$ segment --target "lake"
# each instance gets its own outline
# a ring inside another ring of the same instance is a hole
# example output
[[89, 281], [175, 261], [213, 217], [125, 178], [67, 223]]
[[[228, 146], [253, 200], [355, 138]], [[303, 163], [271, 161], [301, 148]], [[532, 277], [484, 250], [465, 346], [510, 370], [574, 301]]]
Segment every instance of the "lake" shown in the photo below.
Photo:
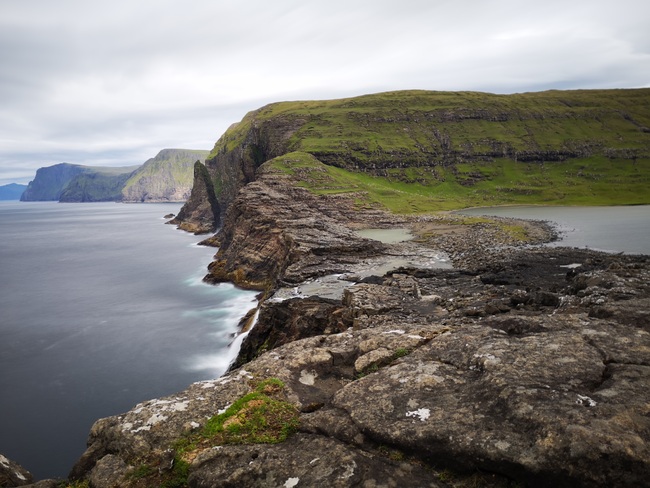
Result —
[[195, 245], [202, 239], [164, 224], [163, 215], [178, 212], [181, 204], [124, 204], [108, 203], [0, 202], [0, 443], [0, 453], [22, 464], [38, 478], [65, 477], [82, 452], [92, 423], [99, 418], [126, 412], [138, 402], [178, 392], [193, 382], [222, 375], [236, 352], [228, 348], [241, 316], [256, 305], [255, 292], [240, 290], [229, 284], [213, 286], [201, 282], [216, 249]]
[[519, 206], [490, 207], [467, 209], [458, 212], [467, 215], [487, 215], [549, 221], [555, 223], [561, 239], [548, 245], [586, 248], [610, 252], [622, 252], [630, 254], [650, 254], [650, 205], [640, 205], [638, 206], [592, 207], [565, 207]]

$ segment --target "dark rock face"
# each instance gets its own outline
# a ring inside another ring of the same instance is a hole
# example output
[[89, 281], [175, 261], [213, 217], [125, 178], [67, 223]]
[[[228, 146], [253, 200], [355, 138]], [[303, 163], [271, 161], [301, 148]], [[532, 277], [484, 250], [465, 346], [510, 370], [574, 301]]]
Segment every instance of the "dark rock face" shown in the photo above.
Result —
[[[305, 189], [290, 186], [285, 175], [270, 173], [262, 169], [258, 180], [249, 184], [242, 190], [228, 211], [222, 228], [216, 238], [220, 247], [206, 277], [207, 282], [231, 281], [241, 287], [264, 290], [274, 288], [279, 278], [288, 283], [298, 283], [312, 277], [339, 272], [345, 268], [345, 261], [376, 253], [380, 246], [378, 242], [361, 238], [340, 222], [351, 221], [344, 214], [350, 203], [345, 199], [314, 196]], [[364, 214], [360, 213], [354, 217], [362, 219]]]
[[83, 166], [64, 163], [38, 169], [34, 180], [29, 183], [27, 188], [21, 196], [21, 201], [57, 201], [65, 188], [72, 179], [84, 171]]
[[29, 485], [33, 480], [32, 475], [28, 471], [18, 464], [10, 460], [1, 454], [0, 455], [0, 487], [15, 487]]
[[59, 195], [59, 201], [68, 203], [75, 202], [87, 202], [120, 201], [122, 198], [122, 189], [132, 173], [130, 172], [115, 175], [109, 174], [109, 175], [98, 172], [84, 172], [74, 177], [66, 186]]
[[297, 298], [262, 306], [259, 313], [258, 322], [249, 333], [243, 342], [238, 356], [231, 369], [244, 365], [262, 353], [298, 339], [308, 337], [346, 331], [352, 324], [352, 318], [345, 313], [345, 309], [339, 301], [313, 297], [301, 299]]
[[208, 173], [205, 167], [200, 161], [196, 161], [194, 165], [194, 185], [190, 199], [187, 204], [182, 207], [178, 214], [170, 223], [178, 226], [182, 229], [197, 234], [214, 232], [218, 226], [220, 221], [220, 208], [216, 198], [213, 186]]
[[[230, 128], [235, 128], [234, 136], [230, 129], [224, 134], [216, 144], [215, 149], [205, 163], [209, 175], [218, 191], [218, 198], [222, 211], [226, 211], [234, 201], [240, 189], [256, 179], [256, 174], [258, 167], [268, 160], [285, 153], [289, 150], [289, 138], [305, 123], [305, 119], [300, 117], [278, 117], [271, 121], [256, 121], [240, 139], [240, 134], [236, 131], [237, 123]], [[179, 220], [191, 225], [196, 206], [202, 201], [200, 197], [192, 195], [183, 208]], [[254, 118], [257, 110], [247, 115], [242, 124], [249, 119]], [[230, 140], [236, 138], [236, 143]]]

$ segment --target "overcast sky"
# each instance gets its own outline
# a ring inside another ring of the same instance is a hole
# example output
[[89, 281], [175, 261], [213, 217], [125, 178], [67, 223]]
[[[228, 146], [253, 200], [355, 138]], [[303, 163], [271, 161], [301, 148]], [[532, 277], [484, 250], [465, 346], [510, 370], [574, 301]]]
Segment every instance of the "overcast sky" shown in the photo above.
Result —
[[467, 90], [507, 93], [553, 89], [650, 87], [650, 3], [646, 0], [341, 0], [55, 0], [1, 0], [0, 5], [0, 185], [11, 182], [28, 183], [37, 168], [63, 162], [103, 166], [139, 165], [164, 148], [211, 149], [220, 135], [247, 112], [272, 101], [337, 98], [398, 89]]

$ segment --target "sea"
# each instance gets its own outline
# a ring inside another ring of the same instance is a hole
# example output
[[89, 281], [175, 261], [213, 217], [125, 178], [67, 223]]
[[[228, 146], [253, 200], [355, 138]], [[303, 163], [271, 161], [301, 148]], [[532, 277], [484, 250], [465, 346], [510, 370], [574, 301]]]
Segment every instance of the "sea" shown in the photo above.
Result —
[[99, 418], [123, 413], [142, 401], [179, 392], [195, 381], [219, 377], [238, 353], [231, 345], [241, 317], [257, 304], [255, 292], [240, 290], [230, 284], [210, 285], [201, 282], [216, 249], [197, 245], [202, 238], [166, 225], [165, 215], [178, 212], [182, 204], [61, 203], [49, 202], [0, 202], [0, 453], [26, 467], [37, 479], [65, 477], [85, 449], [90, 426]]
[[[39, 479], [65, 476], [84, 450], [90, 427], [99, 418], [123, 413], [142, 401], [176, 393], [193, 382], [220, 376], [237, 354], [237, 345], [231, 346], [240, 318], [257, 304], [255, 292], [241, 290], [229, 284], [209, 285], [201, 282], [216, 249], [197, 245], [201, 238], [166, 225], [164, 215], [179, 211], [181, 204], [56, 203], [52, 202], [0, 202], [0, 453], [22, 464]], [[562, 238], [554, 244], [618, 252], [650, 254], [650, 206], [624, 207], [505, 207], [464, 210], [464, 214], [508, 216], [555, 222]]]

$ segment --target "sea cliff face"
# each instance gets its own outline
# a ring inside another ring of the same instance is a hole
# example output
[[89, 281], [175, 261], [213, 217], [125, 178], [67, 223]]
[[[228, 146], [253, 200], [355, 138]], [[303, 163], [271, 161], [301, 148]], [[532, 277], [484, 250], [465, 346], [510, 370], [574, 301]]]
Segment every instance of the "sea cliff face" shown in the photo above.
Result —
[[164, 149], [140, 166], [118, 167], [95, 167], [63, 163], [39, 169], [21, 197], [23, 201], [99, 202], [104, 201], [147, 202], [184, 202], [189, 198], [194, 178], [193, 168], [196, 161], [203, 162], [209, 151], [178, 149]]
[[178, 149], [163, 149], [155, 157], [148, 160], [126, 181], [121, 190], [121, 200], [125, 202], [184, 202], [189, 198], [193, 183], [194, 165], [196, 161], [203, 163], [209, 151]]
[[38, 169], [35, 176], [34, 180], [30, 181], [27, 188], [21, 196], [21, 201], [57, 201], [68, 184], [75, 177], [84, 171], [83, 166], [64, 163]]

